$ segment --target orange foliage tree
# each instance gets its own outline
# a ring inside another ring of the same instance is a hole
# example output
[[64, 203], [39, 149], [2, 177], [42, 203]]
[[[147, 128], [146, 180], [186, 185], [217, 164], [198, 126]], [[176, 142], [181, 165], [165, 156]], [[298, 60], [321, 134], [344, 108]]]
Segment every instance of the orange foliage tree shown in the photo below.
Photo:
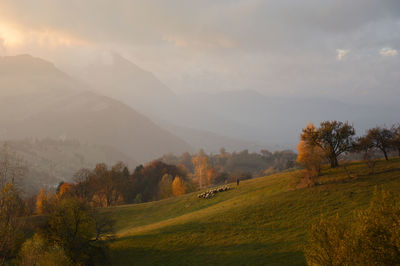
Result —
[[[301, 140], [297, 146], [298, 153], [297, 162], [301, 165], [306, 169], [306, 173], [308, 178], [312, 180], [309, 181], [314, 181], [314, 179], [319, 176], [321, 169], [322, 164], [324, 160], [325, 153], [320, 147], [313, 144], [305, 140]], [[306, 130], [311, 132], [315, 131], [315, 126], [311, 123], [307, 125]]]
[[217, 173], [215, 169], [216, 168], [208, 168], [206, 172], [206, 185], [211, 185], [214, 181], [217, 175]]
[[41, 214], [45, 213], [46, 208], [48, 199], [45, 190], [42, 188], [36, 199], [36, 210], [37, 214]]
[[179, 177], [175, 177], [175, 178], [172, 183], [172, 192], [174, 196], [177, 196], [182, 195], [186, 193], [186, 187], [185, 183], [183, 179]]
[[71, 192], [72, 186], [71, 184], [64, 182], [58, 187], [58, 196], [62, 197], [64, 194], [64, 196]]

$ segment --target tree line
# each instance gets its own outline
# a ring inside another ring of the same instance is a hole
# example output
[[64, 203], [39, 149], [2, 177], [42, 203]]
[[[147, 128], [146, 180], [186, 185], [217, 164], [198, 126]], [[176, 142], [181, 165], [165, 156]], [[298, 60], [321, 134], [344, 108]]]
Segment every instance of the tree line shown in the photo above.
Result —
[[122, 161], [110, 167], [103, 163], [97, 164], [94, 169], [81, 169], [73, 176], [73, 182], [66, 183], [61, 181], [56, 191], [65, 190], [74, 197], [83, 198], [96, 207], [107, 207], [115, 205], [153, 201], [180, 195], [210, 186], [223, 184], [234, 181], [238, 178], [247, 179], [257, 176], [280, 171], [294, 166], [296, 154], [290, 151], [279, 151], [272, 153], [263, 149], [260, 154], [256, 153], [250, 153], [246, 150], [238, 153], [229, 153], [222, 149], [219, 155], [207, 155], [202, 149], [198, 154], [192, 155], [185, 153], [180, 156], [168, 155], [144, 165], [139, 165], [131, 172]]
[[73, 197], [86, 200], [94, 207], [108, 207], [121, 204], [138, 203], [158, 200], [168, 197], [181, 195], [194, 190], [194, 184], [188, 179], [185, 170], [173, 165], [169, 165], [158, 160], [147, 164], [136, 167], [134, 171], [130, 172], [127, 166], [121, 162], [109, 167], [103, 163], [97, 164], [94, 169], [81, 169], [74, 175], [73, 182], [62, 182], [57, 186], [56, 193], [46, 192], [43, 188], [37, 198], [53, 197], [57, 194], [67, 194]]
[[275, 173], [295, 167], [297, 154], [289, 150], [271, 152], [265, 149], [258, 153], [245, 150], [238, 152], [229, 153], [222, 147], [219, 154], [206, 154], [202, 149], [196, 154], [190, 154], [186, 152], [179, 156], [171, 154], [166, 155], [161, 158], [163, 162], [176, 165], [186, 170], [190, 179], [201, 188], [214, 185], [220, 185], [226, 183], [235, 182], [237, 178], [246, 179], [263, 176]]

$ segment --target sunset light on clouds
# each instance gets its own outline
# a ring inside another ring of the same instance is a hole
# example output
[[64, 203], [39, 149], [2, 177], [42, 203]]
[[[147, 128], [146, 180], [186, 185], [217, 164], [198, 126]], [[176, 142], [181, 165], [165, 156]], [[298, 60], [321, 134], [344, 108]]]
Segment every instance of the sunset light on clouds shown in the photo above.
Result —
[[[391, 73], [400, 66], [398, 61], [389, 60], [381, 61], [382, 57], [395, 58], [400, 47], [398, 1], [332, 1], [322, 2], [313, 0], [293, 1], [289, 5], [277, 0], [271, 1], [241, 0], [207, 1], [140, 1], [60, 1], [40, 0], [36, 1], [2, 0], [0, 4], [0, 54], [7, 55], [29, 53], [48, 59], [68, 69], [71, 65], [86, 65], [105, 51], [118, 53], [153, 73], [173, 90], [180, 93], [193, 92], [209, 92], [251, 89], [270, 96], [299, 95], [307, 97], [329, 95], [338, 99], [353, 102], [365, 102], [393, 100], [373, 93], [374, 89], [369, 87], [377, 80], [386, 80], [385, 88], [379, 88], [388, 92], [396, 90], [400, 79]], [[358, 87], [368, 87], [372, 94], [362, 99], [354, 96], [359, 91]], [[369, 65], [381, 65], [375, 72], [371, 72]], [[342, 68], [336, 68], [339, 60]]]

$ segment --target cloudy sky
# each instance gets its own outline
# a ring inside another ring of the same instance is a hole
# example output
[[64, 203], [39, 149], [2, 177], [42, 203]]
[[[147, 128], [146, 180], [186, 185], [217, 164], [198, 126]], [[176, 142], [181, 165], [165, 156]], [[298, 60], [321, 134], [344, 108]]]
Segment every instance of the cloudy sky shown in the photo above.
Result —
[[0, 0], [0, 54], [5, 55], [28, 53], [53, 61], [60, 67], [82, 66], [101, 54], [113, 51], [121, 54], [143, 68], [151, 71], [172, 89], [178, 92], [209, 92], [225, 90], [253, 89], [270, 96], [291, 97], [328, 97], [354, 103], [396, 104], [400, 99], [400, 0], [225, 0], [167, 0], [68, 0]]

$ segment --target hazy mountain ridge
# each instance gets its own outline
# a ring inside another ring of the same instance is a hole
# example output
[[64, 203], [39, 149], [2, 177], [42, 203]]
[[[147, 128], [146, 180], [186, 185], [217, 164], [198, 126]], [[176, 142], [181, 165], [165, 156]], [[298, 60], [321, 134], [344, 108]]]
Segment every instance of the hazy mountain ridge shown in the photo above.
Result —
[[359, 134], [362, 134], [366, 128], [376, 126], [376, 123], [386, 123], [389, 125], [397, 122], [396, 110], [392, 107], [382, 106], [354, 105], [335, 100], [318, 98], [312, 99], [270, 98], [254, 91], [230, 91], [209, 95], [205, 94], [199, 95], [187, 95], [183, 96], [185, 101], [195, 105], [201, 105], [207, 103], [208, 110], [218, 111], [222, 117], [232, 119], [235, 121], [245, 121], [248, 127], [257, 127], [254, 137], [257, 139], [272, 140], [276, 143], [278, 141], [295, 144], [298, 139], [301, 130], [307, 123], [312, 122], [316, 124], [324, 120], [335, 120], [348, 121], [354, 124]]
[[[309, 122], [317, 124], [324, 120], [337, 120], [348, 121], [354, 124], [359, 134], [364, 133], [365, 129], [376, 126], [377, 122], [390, 125], [397, 122], [396, 114], [399, 110], [395, 107], [352, 104], [337, 100], [324, 98], [288, 98], [268, 97], [256, 91], [251, 90], [227, 91], [212, 94], [204, 93], [193, 93], [176, 95], [153, 76], [151, 76], [154, 80], [145, 84], [140, 80], [140, 73], [148, 73], [122, 57], [115, 55], [112, 63], [102, 67], [93, 65], [89, 68], [95, 69], [96, 76], [87, 75], [81, 78], [92, 84], [107, 84], [103, 88], [106, 95], [122, 101], [128, 105], [136, 107], [142, 112], [190, 143], [197, 148], [201, 146], [209, 151], [214, 151], [223, 146], [228, 149], [233, 150], [245, 143], [251, 146], [277, 147], [294, 149], [302, 128]], [[107, 71], [112, 73], [117, 71], [119, 75], [108, 75]]]
[[[151, 160], [168, 152], [179, 153], [192, 150], [189, 145], [174, 135], [158, 126], [146, 117], [120, 102], [92, 92], [83, 84], [65, 74], [46, 61], [25, 55], [24, 56], [4, 57], [0, 59], [0, 69], [8, 70], [0, 73], [0, 136], [2, 140], [15, 139], [20, 139], [28, 137], [46, 138], [46, 137], [75, 139], [114, 147], [139, 162]], [[24, 70], [19, 74], [18, 69]], [[7, 65], [13, 66], [7, 69]]]
[[151, 73], [140, 68], [131, 62], [117, 54], [112, 54], [107, 62], [98, 61], [89, 65], [86, 69], [76, 73], [80, 78], [92, 86], [95, 91], [104, 95], [111, 97], [131, 106], [150, 117], [159, 124], [195, 147], [196, 149], [203, 148], [207, 151], [214, 152], [223, 146], [229, 150], [234, 150], [265, 146], [250, 140], [234, 139], [236, 135], [232, 133], [240, 128], [244, 128], [245, 124], [237, 121], [233, 122], [231, 119], [221, 117], [218, 112], [207, 110], [207, 104], [200, 106], [186, 101], [174, 93], [160, 81]]
[[138, 66], [117, 54], [113, 53], [108, 57], [106, 61], [99, 59], [80, 71], [76, 72], [77, 76], [89, 84], [96, 93], [100, 93], [104, 95], [118, 100], [142, 112], [145, 110], [147, 115], [152, 114], [153, 109], [155, 113], [162, 111], [164, 105], [160, 104], [164, 101], [171, 102], [176, 95], [151, 73], [140, 68]]
[[179, 137], [183, 139], [189, 143], [197, 150], [203, 149], [210, 153], [219, 153], [221, 148], [225, 148], [229, 152], [247, 150], [250, 152], [258, 152], [263, 149], [269, 149], [273, 151], [281, 147], [268, 145], [251, 141], [247, 141], [224, 136], [208, 131], [197, 129], [193, 129], [185, 127], [176, 126], [168, 123], [161, 123], [162, 126], [168, 130], [175, 133]]

